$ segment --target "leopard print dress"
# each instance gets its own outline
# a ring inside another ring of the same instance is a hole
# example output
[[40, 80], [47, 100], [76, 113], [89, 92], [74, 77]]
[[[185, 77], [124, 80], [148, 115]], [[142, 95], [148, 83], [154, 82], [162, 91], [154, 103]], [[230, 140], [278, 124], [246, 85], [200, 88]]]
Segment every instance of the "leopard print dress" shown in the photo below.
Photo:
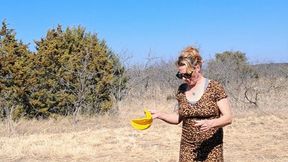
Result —
[[219, 82], [211, 80], [208, 84], [203, 94], [199, 100], [195, 103], [189, 103], [185, 95], [185, 92], [187, 88], [187, 84], [182, 84], [179, 88], [178, 92], [176, 96], [179, 104], [179, 108], [178, 110], [179, 116], [182, 121], [182, 133], [180, 145], [180, 149], [179, 162], [205, 161], [215, 161], [219, 162], [223, 161], [223, 128], [213, 128], [205, 132], [201, 132], [199, 127], [195, 127], [194, 124], [196, 124], [195, 120], [199, 120], [219, 118], [220, 116], [220, 111], [217, 102], [227, 97], [223, 87]]

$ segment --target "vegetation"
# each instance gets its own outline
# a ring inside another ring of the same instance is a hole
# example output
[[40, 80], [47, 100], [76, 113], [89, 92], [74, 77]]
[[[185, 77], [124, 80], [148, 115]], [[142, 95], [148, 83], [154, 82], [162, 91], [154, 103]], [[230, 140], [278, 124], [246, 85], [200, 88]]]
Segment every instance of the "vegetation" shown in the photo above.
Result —
[[16, 39], [14, 30], [7, 28], [7, 24], [3, 21], [2, 26], [0, 33], [0, 107], [1, 117], [10, 116], [14, 118], [20, 114], [22, 114], [29, 104], [28, 103], [28, 90], [31, 86], [29, 70], [30, 61], [33, 56], [28, 49], [27, 45], [24, 45], [21, 41], [17, 41]]
[[[205, 77], [219, 81], [223, 84], [234, 107], [238, 109], [245, 108], [258, 108], [260, 103], [265, 102], [267, 97], [277, 92], [284, 93], [285, 87], [287, 84], [288, 64], [265, 64], [253, 65], [249, 63], [245, 53], [238, 51], [223, 51], [225, 52], [215, 54], [215, 57], [206, 62], [203, 67], [203, 72]], [[177, 80], [175, 76], [177, 70], [173, 61], [164, 62], [166, 61], [150, 62], [148, 61], [152, 59], [147, 59], [146, 66], [135, 66], [132, 68], [128, 69], [128, 74], [132, 79], [129, 80], [129, 96], [132, 97], [146, 99], [152, 99], [159, 98], [159, 96], [166, 97], [167, 100], [174, 99], [175, 92], [181, 81]]]
[[[8, 118], [12, 120], [18, 119], [22, 117], [29, 118], [45, 118], [59, 116], [73, 116], [76, 123], [78, 114], [92, 115], [101, 114], [113, 110], [119, 110], [119, 101], [124, 99], [138, 101], [141, 97], [141, 100], [157, 100], [162, 97], [168, 100], [173, 100], [175, 92], [181, 81], [175, 78], [176, 69], [173, 61], [160, 61], [153, 57], [149, 56], [143, 65], [136, 65], [125, 68], [119, 57], [108, 48], [104, 40], [99, 40], [96, 34], [86, 32], [82, 26], [72, 28], [68, 27], [64, 31], [60, 25], [54, 29], [49, 29], [45, 37], [35, 42], [36, 46], [36, 52], [31, 52], [26, 45], [16, 39], [16, 34], [13, 29], [8, 29], [5, 20], [2, 24], [0, 35], [0, 114], [1, 118]], [[258, 107], [262, 100], [264, 101], [266, 96], [279, 90], [283, 90], [287, 84], [288, 68], [287, 64], [273, 64], [253, 65], [248, 62], [245, 53], [238, 51], [226, 51], [218, 53], [203, 66], [204, 75], [209, 78], [220, 81], [225, 87], [235, 107]]]
[[107, 112], [113, 108], [113, 99], [121, 100], [120, 92], [124, 90], [127, 79], [123, 74], [125, 70], [117, 56], [108, 48], [104, 40], [99, 41], [96, 34], [87, 33], [83, 27], [71, 28], [68, 27], [64, 32], [60, 25], [55, 29], [49, 29], [46, 35], [47, 36], [36, 42], [36, 52], [29, 51], [28, 47], [20, 41], [16, 40], [15, 33], [12, 29], [8, 29], [6, 22], [3, 21], [0, 36], [0, 86], [1, 118], [11, 116], [13, 120], [21, 117], [34, 118], [46, 118], [50, 116], [61, 115], [72, 115], [76, 118], [79, 113], [91, 115]]

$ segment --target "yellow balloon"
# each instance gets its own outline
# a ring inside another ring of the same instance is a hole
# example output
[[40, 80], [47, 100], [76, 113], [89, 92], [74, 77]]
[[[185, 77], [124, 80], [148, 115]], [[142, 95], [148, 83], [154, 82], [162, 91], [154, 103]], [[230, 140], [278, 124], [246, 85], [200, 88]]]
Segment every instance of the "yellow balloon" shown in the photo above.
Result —
[[153, 119], [151, 113], [146, 109], [144, 109], [145, 117], [141, 118], [132, 119], [130, 124], [131, 124], [133, 128], [139, 130], [143, 130], [147, 129], [152, 125]]

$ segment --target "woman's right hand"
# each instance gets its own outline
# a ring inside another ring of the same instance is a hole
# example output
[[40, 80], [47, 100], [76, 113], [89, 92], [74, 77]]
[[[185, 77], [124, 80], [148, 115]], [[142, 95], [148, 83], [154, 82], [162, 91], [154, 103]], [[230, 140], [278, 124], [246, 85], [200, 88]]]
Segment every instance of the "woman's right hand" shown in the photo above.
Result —
[[160, 112], [156, 110], [153, 109], [148, 111], [151, 113], [153, 119], [158, 119], [161, 113], [162, 112]]
[[179, 115], [176, 113], [166, 113], [155, 110], [149, 110], [151, 113], [153, 119], [159, 119], [164, 121], [170, 124], [178, 124], [182, 121], [179, 119]]

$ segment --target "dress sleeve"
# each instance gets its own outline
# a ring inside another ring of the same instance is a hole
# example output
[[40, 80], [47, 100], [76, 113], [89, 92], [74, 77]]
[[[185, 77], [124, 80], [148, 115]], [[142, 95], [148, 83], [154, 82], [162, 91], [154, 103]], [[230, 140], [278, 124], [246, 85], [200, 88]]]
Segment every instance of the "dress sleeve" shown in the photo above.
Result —
[[185, 92], [187, 88], [187, 84], [181, 84], [178, 89], [176, 96], [176, 98], [179, 104], [183, 102], [185, 102], [186, 98], [185, 96]]
[[187, 84], [181, 84], [178, 88], [177, 95], [176, 93], [176, 98], [178, 102], [178, 113], [180, 117], [181, 118], [182, 118], [182, 114], [181, 112], [183, 111], [183, 107], [184, 105], [187, 106], [185, 103], [187, 102], [186, 100], [185, 93], [187, 86]]
[[215, 81], [214, 88], [215, 89], [214, 94], [214, 98], [216, 102], [217, 102], [223, 99], [228, 97], [226, 93], [224, 88], [219, 82]]

